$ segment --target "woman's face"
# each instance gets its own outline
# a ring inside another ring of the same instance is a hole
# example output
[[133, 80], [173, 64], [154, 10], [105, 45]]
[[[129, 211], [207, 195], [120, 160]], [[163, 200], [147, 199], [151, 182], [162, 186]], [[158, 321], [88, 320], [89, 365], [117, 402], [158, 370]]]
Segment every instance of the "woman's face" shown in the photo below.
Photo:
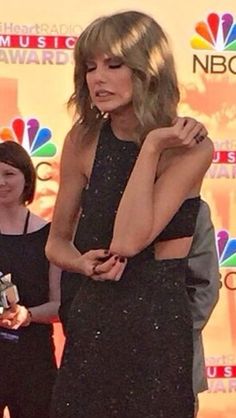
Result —
[[133, 87], [132, 74], [132, 70], [124, 64], [120, 58], [103, 54], [97, 54], [86, 61], [86, 65], [87, 69], [86, 74], [86, 80], [92, 103], [102, 112], [109, 113], [113, 113], [117, 111], [128, 110], [126, 109], [132, 107]]
[[6, 163], [0, 162], [0, 204], [6, 205], [13, 204], [21, 204], [21, 200], [22, 194], [24, 190], [25, 185], [25, 181], [24, 174], [18, 169]]

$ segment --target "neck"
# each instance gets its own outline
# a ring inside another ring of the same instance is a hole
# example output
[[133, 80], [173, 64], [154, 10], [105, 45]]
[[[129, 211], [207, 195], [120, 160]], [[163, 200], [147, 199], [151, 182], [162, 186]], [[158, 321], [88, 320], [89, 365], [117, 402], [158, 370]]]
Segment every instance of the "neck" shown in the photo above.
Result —
[[110, 116], [111, 120], [111, 124], [114, 134], [121, 140], [131, 140], [135, 142], [137, 142], [139, 138], [138, 131], [139, 124], [137, 119], [135, 115], [134, 114], [133, 109], [126, 109], [126, 111], [123, 110], [122, 112], [117, 111], [116, 113], [112, 113]]
[[0, 205], [0, 230], [2, 233], [11, 234], [15, 234], [22, 233], [28, 209], [23, 205], [7, 206]]

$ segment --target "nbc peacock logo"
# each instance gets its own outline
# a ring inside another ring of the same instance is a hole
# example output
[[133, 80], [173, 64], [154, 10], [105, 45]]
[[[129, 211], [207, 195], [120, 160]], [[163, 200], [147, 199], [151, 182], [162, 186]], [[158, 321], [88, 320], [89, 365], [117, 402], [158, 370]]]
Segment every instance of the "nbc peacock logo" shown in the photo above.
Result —
[[192, 48], [197, 49], [205, 50], [226, 51], [236, 51], [236, 24], [233, 17], [231, 13], [225, 13], [221, 15], [216, 13], [210, 13], [205, 21], [201, 21], [196, 24], [195, 28], [196, 34], [192, 37], [191, 42]]
[[0, 128], [0, 141], [6, 141], [11, 140], [20, 143], [25, 149], [31, 157], [53, 157], [56, 153], [57, 150], [55, 145], [51, 141], [52, 133], [50, 129], [46, 127], [41, 127], [38, 119], [32, 118], [25, 120], [21, 118], [15, 118], [12, 122], [10, 127], [6, 127]]
[[193, 73], [200, 71], [209, 74], [223, 74], [229, 72], [235, 75], [236, 73], [236, 54], [231, 54], [236, 51], [236, 24], [231, 13], [226, 13], [220, 14], [214, 13], [210, 13], [207, 17], [206, 21], [201, 21], [196, 24], [195, 29], [196, 33], [191, 40], [191, 45], [193, 49], [198, 50], [198, 53], [193, 54]]
[[217, 242], [219, 261], [220, 267], [226, 267], [224, 268], [232, 267], [236, 267], [236, 238], [229, 238], [229, 234], [227, 230], [222, 230], [217, 233]]

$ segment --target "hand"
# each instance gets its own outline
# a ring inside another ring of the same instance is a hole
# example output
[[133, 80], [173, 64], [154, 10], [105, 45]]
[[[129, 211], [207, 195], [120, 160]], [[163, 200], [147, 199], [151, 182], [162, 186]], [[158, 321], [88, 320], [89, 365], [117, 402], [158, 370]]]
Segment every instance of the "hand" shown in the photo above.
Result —
[[110, 259], [111, 255], [109, 251], [110, 250], [98, 249], [96, 250], [91, 250], [79, 256], [77, 260], [77, 264], [78, 272], [87, 276], [93, 277], [92, 276], [96, 267], [102, 264], [108, 259]]
[[94, 269], [94, 273], [91, 277], [95, 280], [103, 281], [108, 280], [115, 281], [119, 281], [122, 275], [127, 264], [127, 259], [123, 257], [119, 257], [118, 255], [113, 255], [106, 261], [101, 264], [96, 266]]
[[15, 317], [17, 314], [17, 305], [15, 305], [8, 309], [4, 309], [3, 313], [0, 316], [0, 326], [6, 328], [11, 328], [12, 322]]
[[158, 128], [153, 130], [149, 132], [144, 142], [146, 144], [152, 147], [153, 151], [157, 151], [161, 152], [165, 149], [180, 147], [190, 148], [201, 142], [206, 138], [208, 133], [204, 125], [192, 118], [188, 117], [177, 117], [174, 122], [173, 126], [165, 128]]
[[24, 306], [16, 304], [12, 306], [8, 309], [4, 311], [2, 315], [0, 315], [0, 326], [10, 329], [17, 329], [21, 326], [28, 326], [30, 322], [30, 315], [28, 309]]

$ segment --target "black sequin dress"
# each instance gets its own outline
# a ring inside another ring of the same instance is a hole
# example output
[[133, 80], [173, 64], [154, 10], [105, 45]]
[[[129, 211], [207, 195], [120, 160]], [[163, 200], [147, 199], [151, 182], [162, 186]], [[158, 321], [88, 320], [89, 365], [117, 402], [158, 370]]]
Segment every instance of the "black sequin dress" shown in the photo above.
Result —
[[[66, 273], [63, 282], [63, 302], [60, 314], [65, 321], [68, 316], [66, 326], [67, 338], [61, 368], [53, 396], [51, 418], [193, 418], [194, 400], [192, 389], [192, 324], [185, 285], [186, 259], [155, 260], [152, 244], [146, 250], [129, 260], [121, 280], [117, 282], [98, 282], [78, 274]], [[82, 253], [91, 249], [108, 248], [111, 240], [115, 215], [124, 189], [138, 154], [138, 148], [133, 142], [117, 140], [107, 122], [101, 131], [89, 186], [85, 193], [82, 213], [75, 240], [76, 245]], [[193, 234], [199, 203], [199, 198], [187, 200], [159, 239], [169, 239]], [[185, 218], [180, 228], [181, 217]], [[73, 303], [68, 303], [73, 294]]]

